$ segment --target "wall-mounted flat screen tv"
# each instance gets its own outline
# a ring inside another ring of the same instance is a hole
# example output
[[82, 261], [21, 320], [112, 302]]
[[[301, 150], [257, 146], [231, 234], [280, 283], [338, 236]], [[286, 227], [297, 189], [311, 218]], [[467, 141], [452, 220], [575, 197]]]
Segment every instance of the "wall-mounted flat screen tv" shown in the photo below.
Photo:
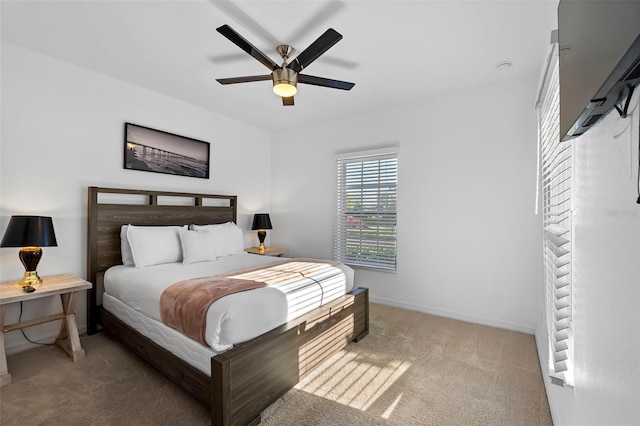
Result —
[[640, 0], [560, 0], [558, 8], [558, 25], [560, 88], [560, 137], [564, 140], [583, 134], [616, 105], [624, 103], [632, 88], [640, 82]]

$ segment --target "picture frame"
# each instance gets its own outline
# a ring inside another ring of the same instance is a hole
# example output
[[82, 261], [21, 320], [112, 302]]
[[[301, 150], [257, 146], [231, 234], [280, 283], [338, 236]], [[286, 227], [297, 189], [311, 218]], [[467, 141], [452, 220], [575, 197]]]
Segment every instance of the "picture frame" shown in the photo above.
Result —
[[205, 141], [195, 139], [131, 123], [124, 122], [124, 159], [123, 168], [125, 169], [209, 179], [210, 173], [210, 143]]

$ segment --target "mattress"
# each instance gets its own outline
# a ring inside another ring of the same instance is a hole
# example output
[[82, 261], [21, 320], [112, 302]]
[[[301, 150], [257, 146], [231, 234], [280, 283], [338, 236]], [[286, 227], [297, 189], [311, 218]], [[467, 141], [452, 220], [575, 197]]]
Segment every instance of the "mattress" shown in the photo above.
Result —
[[108, 294], [103, 293], [102, 307], [114, 315], [118, 319], [163, 348], [207, 375], [211, 377], [211, 358], [219, 353], [211, 348], [191, 339], [174, 329], [166, 326], [160, 322], [149, 318]]
[[210, 357], [230, 349], [235, 344], [250, 340], [274, 328], [348, 292], [353, 288], [354, 272], [348, 266], [340, 264], [324, 272], [319, 276], [303, 277], [295, 282], [288, 282], [233, 294], [223, 297], [212, 304], [207, 313], [205, 338], [209, 348], [166, 326], [161, 322], [159, 306], [160, 297], [165, 288], [174, 283], [189, 278], [217, 275], [256, 266], [280, 263], [285, 259], [242, 253], [219, 258], [214, 261], [185, 265], [174, 263], [138, 268], [122, 265], [114, 266], [105, 272], [104, 283], [103, 307], [134, 329], [204, 372], [210, 375]]

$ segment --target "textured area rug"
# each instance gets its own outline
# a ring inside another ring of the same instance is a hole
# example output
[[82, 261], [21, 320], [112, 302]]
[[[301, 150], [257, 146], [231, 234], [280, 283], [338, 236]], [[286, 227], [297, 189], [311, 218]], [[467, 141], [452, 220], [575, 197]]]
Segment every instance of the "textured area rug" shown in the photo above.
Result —
[[[380, 305], [371, 304], [370, 334], [357, 344], [353, 343], [326, 362], [263, 413], [264, 425], [552, 425], [533, 336]], [[56, 346], [41, 347], [9, 357], [9, 369], [13, 376], [13, 383], [0, 391], [0, 422], [4, 425], [210, 425], [210, 416], [206, 409], [138, 358], [105, 335], [100, 334], [81, 338], [87, 357], [75, 364]]]

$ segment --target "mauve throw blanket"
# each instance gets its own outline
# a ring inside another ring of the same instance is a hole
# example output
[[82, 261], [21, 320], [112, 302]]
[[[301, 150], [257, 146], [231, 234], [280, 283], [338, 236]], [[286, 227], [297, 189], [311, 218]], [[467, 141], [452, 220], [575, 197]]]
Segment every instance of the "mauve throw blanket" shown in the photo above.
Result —
[[207, 312], [212, 303], [229, 294], [250, 290], [273, 284], [278, 284], [308, 276], [336, 265], [338, 262], [304, 258], [306, 259], [292, 259], [277, 263], [261, 266], [209, 277], [192, 278], [175, 283], [165, 289], [161, 296], [160, 303], [160, 309], [161, 319], [164, 324], [179, 331], [202, 344], [207, 345], [205, 338], [206, 320]]

